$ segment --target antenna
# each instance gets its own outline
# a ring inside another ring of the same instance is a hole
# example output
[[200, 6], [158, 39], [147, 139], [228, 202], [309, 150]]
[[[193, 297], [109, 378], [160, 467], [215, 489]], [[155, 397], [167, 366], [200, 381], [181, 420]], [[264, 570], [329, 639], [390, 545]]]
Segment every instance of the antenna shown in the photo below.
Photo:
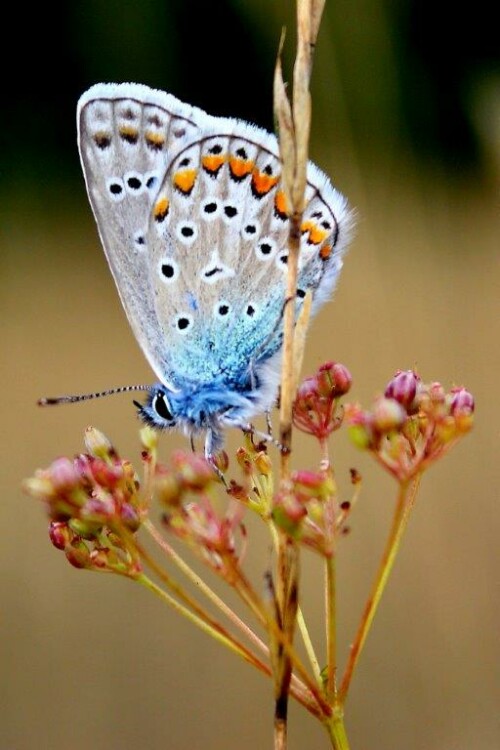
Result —
[[45, 397], [38, 399], [37, 404], [40, 406], [46, 406], [80, 402], [115, 394], [136, 391], [151, 391], [153, 386], [147, 385], [129, 385], [105, 390], [104, 391], [78, 395], [68, 395], [53, 397]]

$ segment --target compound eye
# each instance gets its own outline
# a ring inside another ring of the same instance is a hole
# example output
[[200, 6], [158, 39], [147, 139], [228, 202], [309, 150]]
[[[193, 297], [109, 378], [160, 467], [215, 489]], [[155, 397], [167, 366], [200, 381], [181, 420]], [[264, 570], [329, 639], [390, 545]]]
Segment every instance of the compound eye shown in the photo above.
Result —
[[160, 392], [154, 396], [152, 403], [152, 407], [159, 416], [166, 421], [170, 422], [174, 421], [174, 419], [170, 409], [168, 401], [164, 395], [164, 394]]

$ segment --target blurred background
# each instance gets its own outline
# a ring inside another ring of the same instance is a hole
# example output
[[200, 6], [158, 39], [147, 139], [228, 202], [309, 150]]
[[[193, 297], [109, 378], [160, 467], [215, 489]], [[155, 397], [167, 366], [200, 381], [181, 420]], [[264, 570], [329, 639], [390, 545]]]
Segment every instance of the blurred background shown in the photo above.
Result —
[[[135, 81], [161, 88], [214, 114], [236, 116], [272, 129], [272, 75], [281, 27], [288, 27], [285, 62], [289, 78], [294, 46], [293, 3], [282, 0], [75, 0], [71, 2], [14, 6], [3, 35], [14, 36], [15, 53], [3, 48], [0, 202], [3, 453], [0, 564], [2, 573], [0, 750], [137, 748], [183, 750], [272, 747], [272, 691], [270, 682], [237, 660], [142, 590], [125, 581], [74, 570], [48, 542], [44, 509], [21, 493], [21, 480], [57, 456], [81, 451], [84, 428], [91, 423], [109, 434], [123, 455], [139, 462], [136, 412], [127, 396], [42, 411], [34, 405], [38, 396], [91, 391], [154, 379], [130, 331], [102, 252], [81, 175], [75, 137], [75, 108], [79, 95], [98, 81]], [[424, 380], [467, 386], [477, 398], [477, 422], [473, 433], [425, 477], [413, 519], [353, 684], [347, 711], [347, 726], [353, 750], [377, 747], [398, 750], [495, 750], [500, 746], [498, 432], [499, 315], [498, 192], [500, 180], [500, 77], [497, 25], [485, 0], [466, 7], [421, 1], [329, 0], [320, 34], [312, 85], [314, 110], [311, 155], [358, 210], [357, 232], [334, 299], [313, 322], [304, 373], [330, 358], [346, 363], [355, 377], [351, 398], [367, 406], [397, 369], [417, 368]], [[362, 496], [339, 552], [340, 664], [344, 663], [388, 530], [396, 488], [339, 432], [333, 446], [340, 487], [349, 496], [348, 468], [355, 465], [365, 479]], [[322, 643], [322, 574], [317, 560], [305, 554], [302, 581], [305, 613], [316, 641]], [[291, 704], [290, 750], [327, 747], [321, 728], [301, 708]], [[250, 559], [256, 584], [270, 560], [269, 539], [253, 521]], [[311, 441], [297, 435], [295, 465], [313, 466], [316, 458]], [[160, 454], [165, 461], [182, 436], [162, 437]], [[240, 435], [230, 435], [229, 450], [238, 446]]]

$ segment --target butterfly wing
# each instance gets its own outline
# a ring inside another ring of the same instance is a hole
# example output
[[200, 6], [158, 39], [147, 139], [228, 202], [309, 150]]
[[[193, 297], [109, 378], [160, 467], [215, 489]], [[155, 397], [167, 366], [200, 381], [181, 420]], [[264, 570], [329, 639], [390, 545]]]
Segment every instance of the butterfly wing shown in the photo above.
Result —
[[[286, 280], [289, 223], [276, 139], [265, 131], [235, 120], [219, 119], [187, 145], [172, 159], [154, 203], [147, 238], [152, 270], [152, 283], [156, 316], [168, 349], [168, 366], [174, 387], [220, 383], [239, 392], [248, 381], [250, 368], [255, 374], [280, 349]], [[297, 308], [309, 288], [312, 292], [314, 312], [330, 296], [342, 264], [342, 256], [350, 237], [351, 216], [344, 198], [333, 188], [324, 174], [311, 165], [308, 172], [307, 205], [303, 218]]]
[[178, 148], [211, 122], [211, 118], [199, 109], [187, 106], [168, 94], [137, 84], [99, 84], [89, 89], [79, 100], [77, 114], [78, 140], [80, 155], [89, 197], [107, 259], [114, 277], [121, 300], [134, 333], [158, 377], [165, 383], [168, 369], [163, 332], [154, 303], [154, 279], [152, 279], [146, 238], [151, 209], [157, 192], [164, 179], [168, 163]]

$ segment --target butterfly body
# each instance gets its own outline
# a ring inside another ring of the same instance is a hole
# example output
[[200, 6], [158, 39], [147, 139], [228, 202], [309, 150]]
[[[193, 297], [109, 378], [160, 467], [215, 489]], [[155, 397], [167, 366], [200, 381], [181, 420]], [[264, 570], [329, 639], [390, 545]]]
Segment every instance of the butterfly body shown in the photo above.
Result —
[[[244, 425], [255, 415], [270, 409], [277, 395], [287, 264], [288, 206], [281, 180], [279, 150], [275, 137], [256, 127], [233, 119], [212, 117], [162, 92], [136, 84], [98, 84], [81, 97], [77, 114], [79, 147], [87, 188], [105, 252], [132, 329], [160, 382], [151, 388], [146, 403], [138, 408], [142, 418], [160, 429], [179, 425], [188, 433], [207, 432], [207, 454], [220, 444], [223, 426]], [[346, 202], [317, 168], [309, 164], [296, 303], [297, 315], [307, 290], [312, 292], [313, 312], [329, 298], [342, 264], [342, 256], [349, 240], [351, 220]]]

